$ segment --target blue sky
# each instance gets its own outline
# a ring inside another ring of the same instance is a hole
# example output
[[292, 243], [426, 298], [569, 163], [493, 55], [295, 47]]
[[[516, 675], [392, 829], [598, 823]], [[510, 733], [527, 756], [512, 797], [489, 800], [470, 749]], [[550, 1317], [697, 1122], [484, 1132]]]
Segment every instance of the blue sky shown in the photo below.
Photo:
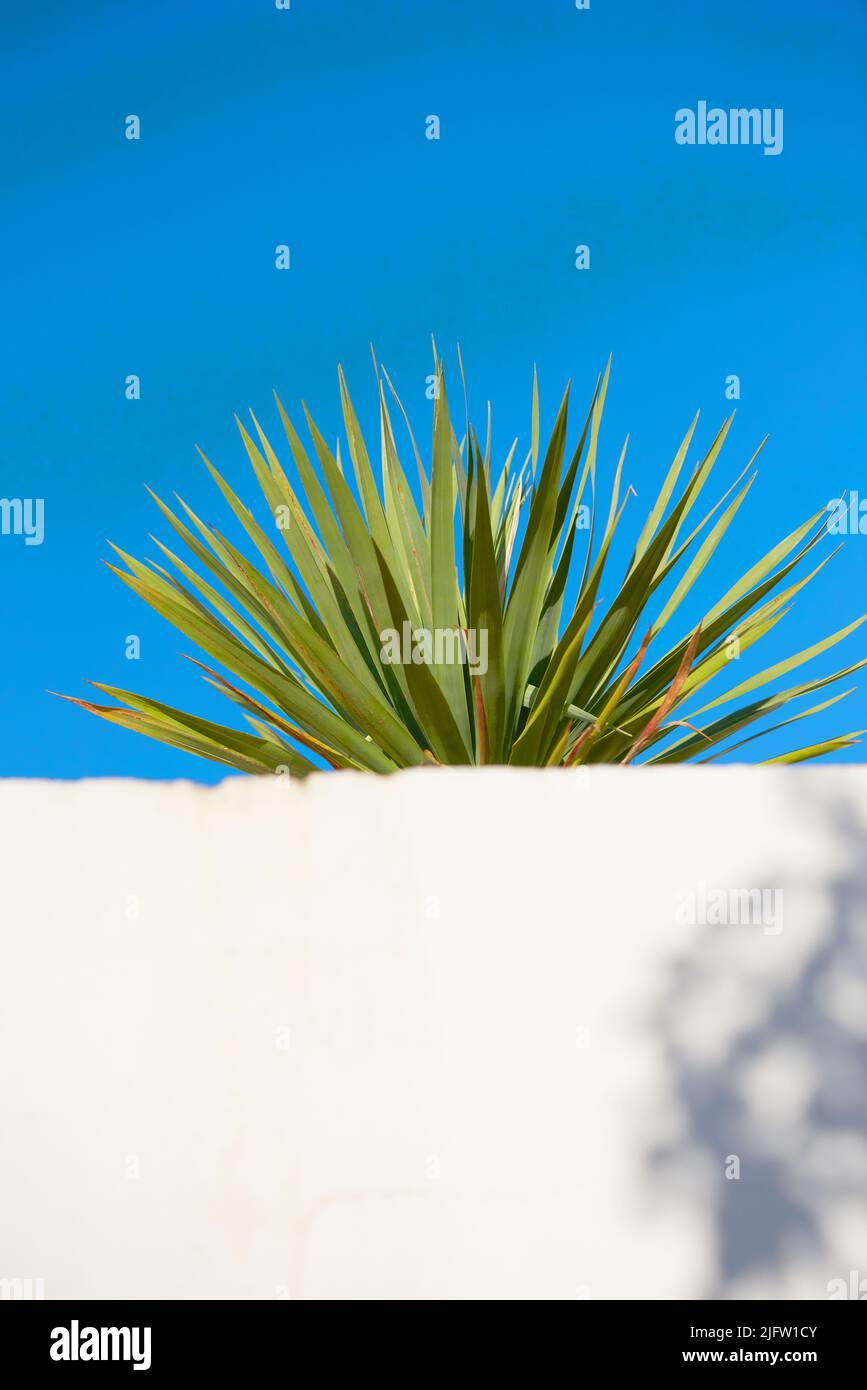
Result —
[[[731, 0], [727, 5], [601, 0], [578, 12], [571, 0], [365, 0], [293, 0], [288, 12], [261, 0], [45, 4], [4, 13], [0, 92], [4, 141], [5, 402], [2, 496], [45, 498], [44, 544], [0, 535], [0, 592], [5, 658], [0, 669], [0, 775], [221, 778], [222, 770], [100, 722], [46, 695], [47, 688], [87, 696], [86, 678], [124, 686], [224, 719], [225, 705], [176, 654], [190, 646], [103, 568], [107, 537], [136, 555], [154, 553], [146, 535], [166, 531], [143, 487], [181, 494], [210, 520], [224, 514], [193, 449], [198, 442], [249, 501], [255, 496], [231, 415], [251, 407], [273, 427], [273, 386], [295, 413], [303, 397], [329, 439], [338, 433], [337, 361], [342, 362], [365, 422], [372, 422], [371, 338], [405, 401], [419, 436], [429, 437], [430, 333], [448, 359], [461, 342], [477, 419], [492, 400], [495, 455], [528, 436], [531, 369], [538, 362], [544, 426], [571, 376], [579, 415], [609, 351], [615, 356], [600, 457], [606, 478], [629, 431], [626, 477], [637, 490], [631, 541], [695, 409], [702, 408], [698, 445], [707, 445], [727, 411], [725, 377], [738, 374], [742, 391], [718, 479], [727, 486], [767, 432], [758, 483], [682, 619], [696, 619], [753, 559], [846, 487], [867, 497], [861, 418], [867, 357], [864, 238], [867, 9], [855, 0]], [[852, 538], [737, 677], [816, 640], [865, 609], [867, 535]], [[698, 104], [784, 109], [784, 150], [676, 145], [674, 111]], [[867, 699], [861, 690], [841, 706], [768, 742], [766, 753], [867, 724]], [[849, 664], [866, 652], [862, 631], [804, 672]], [[274, 270], [276, 244], [291, 246], [292, 270]], [[141, 140], [124, 138], [126, 115], [141, 117]], [[590, 270], [575, 270], [576, 244], [590, 245]], [[124, 399], [129, 373], [141, 376], [141, 400]], [[440, 116], [441, 140], [424, 139], [427, 115]], [[125, 659], [127, 635], [141, 637], [141, 660]]]

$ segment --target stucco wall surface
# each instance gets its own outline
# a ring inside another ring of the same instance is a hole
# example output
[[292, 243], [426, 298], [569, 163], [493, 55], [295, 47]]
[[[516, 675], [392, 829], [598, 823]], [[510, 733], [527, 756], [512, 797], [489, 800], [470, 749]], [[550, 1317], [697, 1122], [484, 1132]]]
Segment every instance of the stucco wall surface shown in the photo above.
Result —
[[0, 1280], [36, 1280], [49, 1297], [444, 1298], [829, 1297], [867, 1276], [867, 768], [724, 769], [424, 770], [381, 779], [346, 773], [289, 781], [231, 778], [217, 788], [124, 781], [0, 782]]

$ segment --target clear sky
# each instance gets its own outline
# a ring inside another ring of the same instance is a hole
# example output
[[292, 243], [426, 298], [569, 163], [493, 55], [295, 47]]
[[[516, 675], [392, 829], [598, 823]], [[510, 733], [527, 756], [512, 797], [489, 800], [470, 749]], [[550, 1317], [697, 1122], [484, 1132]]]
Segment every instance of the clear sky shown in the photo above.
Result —
[[[102, 567], [106, 536], [138, 556], [153, 553], [148, 531], [169, 539], [143, 484], [167, 496], [176, 488], [204, 517], [224, 523], [224, 510], [193, 449], [198, 442], [249, 502], [257, 495], [231, 416], [252, 407], [277, 436], [273, 386], [294, 413], [305, 398], [328, 439], [338, 434], [337, 361], [342, 361], [365, 423], [374, 421], [370, 339], [406, 402], [418, 434], [429, 439], [430, 333], [448, 360], [461, 342], [476, 418], [493, 402], [495, 456], [528, 437], [531, 369], [538, 362], [544, 426], [571, 376], [579, 415], [610, 350], [615, 356], [600, 458], [605, 478], [630, 431], [625, 477], [637, 490], [631, 541], [695, 409], [702, 411], [697, 444], [706, 446], [728, 409], [726, 377], [740, 377], [740, 401], [718, 477], [727, 486], [766, 432], [759, 481], [682, 619], [696, 619], [752, 560], [846, 487], [867, 495], [862, 413], [867, 353], [864, 244], [867, 9], [861, 0], [655, 0], [595, 0], [582, 12], [569, 0], [295, 0], [286, 11], [264, 0], [50, 1], [3, 10], [0, 83], [3, 134], [4, 442], [0, 495], [45, 500], [44, 543], [0, 535], [0, 775], [221, 778], [223, 770], [90, 718], [44, 693], [47, 688], [87, 696], [86, 678], [125, 686], [224, 720], [233, 713], [176, 654], [191, 647]], [[867, 609], [867, 535], [854, 536], [737, 676], [814, 641]], [[675, 111], [697, 105], [783, 109], [783, 150], [675, 143]], [[765, 754], [867, 724], [867, 700], [862, 690], [838, 707], [774, 739]], [[832, 670], [866, 654], [863, 629], [804, 672]], [[291, 270], [275, 270], [274, 247], [291, 246]], [[590, 270], [575, 269], [575, 245], [590, 246]], [[140, 375], [141, 400], [125, 399], [125, 378]], [[125, 139], [127, 115], [140, 116], [141, 140]], [[440, 140], [425, 139], [427, 116], [440, 117]], [[137, 663], [124, 656], [129, 634], [142, 641]], [[863, 760], [863, 746], [838, 756]]]

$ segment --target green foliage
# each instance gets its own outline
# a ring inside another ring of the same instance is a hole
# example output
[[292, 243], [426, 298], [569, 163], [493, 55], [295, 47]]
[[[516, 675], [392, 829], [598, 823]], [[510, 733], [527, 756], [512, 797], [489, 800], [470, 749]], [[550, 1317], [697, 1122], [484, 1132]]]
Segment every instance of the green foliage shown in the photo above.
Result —
[[[249, 731], [223, 726], [129, 692], [98, 684], [119, 706], [74, 701], [100, 717], [245, 772], [305, 775], [320, 765], [383, 772], [425, 763], [577, 767], [583, 764], [709, 762], [761, 735], [729, 740], [783, 707], [788, 715], [775, 729], [828, 707], [849, 690], [792, 714], [787, 707], [856, 671], [864, 662], [769, 694], [766, 687], [851, 633], [864, 618], [697, 707], [704, 686], [776, 625], [825, 560], [805, 576], [785, 582], [826, 534], [828, 517], [824, 509], [775, 545], [732, 585], [695, 628], [667, 647], [661, 636], [721, 541], [754, 482], [753, 459], [702, 520], [687, 527], [732, 423], [726, 420], [702, 461], [681, 481], [696, 421], [689, 428], [639, 536], [625, 577], [606, 608], [601, 603], [602, 573], [631, 491], [621, 498], [623, 446], [605, 519], [597, 509], [597, 447], [611, 363], [597, 384], [580, 438], [566, 466], [568, 387], [540, 464], [538, 391], [534, 375], [530, 450], [519, 468], [514, 447], [492, 482], [490, 413], [484, 452], [468, 420], [459, 443], [449, 411], [442, 368], [437, 361], [430, 479], [388, 376], [376, 368], [380, 417], [380, 477], [376, 476], [341, 372], [340, 393], [354, 488], [305, 409], [315, 465], [281, 404], [276, 401], [303, 496], [299, 496], [254, 416], [254, 436], [237, 423], [269, 515], [261, 525], [205, 457], [204, 464], [259, 556], [259, 566], [179, 499], [176, 510], [153, 498], [189, 553], [186, 560], [157, 540], [163, 563], [141, 563], [112, 546], [125, 568], [109, 568], [223, 669], [197, 661], [207, 679], [243, 712]], [[400, 633], [474, 634], [477, 660], [444, 660], [384, 660], [384, 634]], [[392, 395], [404, 419], [418, 473], [419, 507], [399, 457], [388, 400]], [[857, 736], [849, 733], [768, 761], [795, 762], [847, 747]], [[671, 576], [659, 613], [649, 622], [645, 610]], [[714, 712], [749, 695], [725, 715]]]

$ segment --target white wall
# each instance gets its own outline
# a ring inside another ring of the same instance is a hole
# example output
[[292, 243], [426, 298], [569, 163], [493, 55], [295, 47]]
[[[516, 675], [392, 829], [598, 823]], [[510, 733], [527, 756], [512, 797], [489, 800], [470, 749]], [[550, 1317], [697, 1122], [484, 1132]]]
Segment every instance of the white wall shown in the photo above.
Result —
[[[867, 859], [867, 770], [860, 768], [416, 772], [388, 778], [325, 774], [301, 784], [232, 778], [217, 788], [128, 782], [0, 782], [0, 1059], [0, 1278], [41, 1278], [50, 1297], [827, 1297], [829, 1280], [867, 1277]], [[711, 889], [782, 888], [783, 918], [750, 925], [683, 925], [682, 895], [703, 881]]]

